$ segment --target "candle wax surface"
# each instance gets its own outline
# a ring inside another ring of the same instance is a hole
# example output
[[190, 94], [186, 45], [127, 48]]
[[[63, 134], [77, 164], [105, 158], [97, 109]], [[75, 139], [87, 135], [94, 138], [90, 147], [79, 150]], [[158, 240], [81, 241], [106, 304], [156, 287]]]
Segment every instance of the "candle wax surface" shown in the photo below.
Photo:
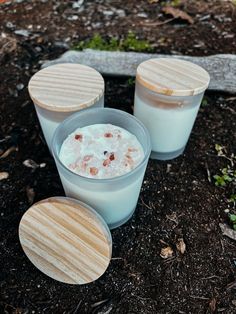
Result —
[[139, 165], [144, 158], [144, 152], [142, 147], [138, 140], [134, 135], [122, 128], [111, 124], [94, 124], [82, 128], [78, 128], [65, 139], [61, 147], [59, 157], [62, 163], [73, 172], [85, 177], [101, 179], [111, 178], [123, 175], [131, 171]]

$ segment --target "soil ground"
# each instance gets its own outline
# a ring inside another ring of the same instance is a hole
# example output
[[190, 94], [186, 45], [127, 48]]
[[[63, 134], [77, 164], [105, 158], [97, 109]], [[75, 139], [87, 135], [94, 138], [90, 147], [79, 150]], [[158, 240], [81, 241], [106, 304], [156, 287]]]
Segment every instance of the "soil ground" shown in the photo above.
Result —
[[[229, 1], [186, 1], [178, 6], [194, 18], [194, 24], [190, 25], [180, 20], [167, 21], [168, 17], [161, 12], [163, 4], [144, 1], [87, 1], [79, 10], [71, 6], [77, 1], [13, 1], [0, 5], [0, 32], [12, 40], [11, 52], [2, 54], [0, 58], [1, 67], [0, 76], [0, 154], [12, 147], [18, 149], [0, 160], [0, 171], [9, 172], [9, 178], [0, 181], [0, 313], [177, 313], [236, 313], [236, 243], [221, 234], [219, 223], [227, 221], [226, 208], [233, 212], [233, 205], [227, 201], [233, 187], [215, 187], [213, 176], [230, 162], [216, 154], [215, 144], [224, 145], [229, 155], [235, 150], [236, 132], [236, 118], [235, 99], [233, 95], [206, 93], [206, 100], [201, 108], [184, 154], [175, 160], [164, 162], [150, 160], [135, 214], [129, 222], [112, 232], [113, 242], [113, 258], [107, 271], [100, 279], [90, 285], [70, 286], [56, 282], [42, 274], [28, 261], [21, 248], [18, 238], [18, 226], [21, 218], [31, 203], [52, 196], [64, 194], [53, 160], [47, 149], [34, 109], [27, 92], [27, 84], [30, 77], [39, 68], [41, 60], [57, 57], [70, 46], [82, 39], [90, 38], [95, 32], [105, 36], [123, 37], [131, 29], [140, 37], [150, 41], [156, 52], [198, 55], [207, 55], [219, 53], [234, 53], [236, 48], [236, 30], [235, 6]], [[129, 84], [126, 78], [114, 79], [106, 78], [106, 106], [132, 112], [134, 87]], [[160, 257], [161, 248], [171, 246], [174, 252], [172, 258], [165, 260]], [[38, 164], [45, 163], [46, 167], [34, 169], [25, 167], [22, 162], [30, 158]], [[175, 248], [179, 238], [183, 238], [186, 245], [186, 250], [183, 255]], [[29, 30], [28, 37], [15, 34], [15, 30]]]

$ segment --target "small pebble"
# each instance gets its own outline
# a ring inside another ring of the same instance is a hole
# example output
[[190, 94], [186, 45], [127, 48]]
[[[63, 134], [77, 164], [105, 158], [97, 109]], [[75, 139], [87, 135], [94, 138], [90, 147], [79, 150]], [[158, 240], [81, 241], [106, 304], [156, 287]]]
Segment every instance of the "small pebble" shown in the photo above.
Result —
[[16, 85], [16, 87], [18, 91], [23, 90], [24, 86], [24, 84], [20, 83]]

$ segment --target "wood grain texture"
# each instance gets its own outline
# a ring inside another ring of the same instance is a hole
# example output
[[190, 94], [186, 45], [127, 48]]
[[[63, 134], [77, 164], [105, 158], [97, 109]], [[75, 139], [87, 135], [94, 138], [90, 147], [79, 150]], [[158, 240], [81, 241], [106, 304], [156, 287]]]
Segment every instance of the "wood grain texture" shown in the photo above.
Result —
[[104, 81], [100, 73], [99, 73], [94, 69], [85, 65], [66, 63], [54, 65], [38, 72], [30, 79], [28, 87], [30, 96], [34, 103], [41, 107], [51, 111], [68, 112], [80, 110], [89, 107], [99, 100], [103, 96], [104, 90]]
[[99, 51], [89, 49], [82, 51], [69, 51], [63, 54], [60, 58], [53, 60], [44, 62], [42, 66], [44, 68], [53, 64], [64, 63], [64, 62], [79, 63], [91, 66], [104, 75], [121, 76], [135, 76], [138, 65], [144, 61], [153, 58], [171, 58], [175, 59], [177, 58], [183, 60], [190, 61], [204, 68], [209, 73], [211, 80], [208, 89], [210, 90], [227, 92], [232, 93], [236, 93], [236, 55], [226, 54], [222, 54], [203, 57], [197, 57], [177, 55], [152, 54], [146, 53], [124, 52]]
[[79, 202], [65, 197], [53, 197], [34, 204], [24, 215], [21, 220], [19, 228], [19, 236], [22, 247], [25, 253], [30, 260], [37, 268], [50, 277], [56, 280], [70, 284], [83, 284], [91, 282], [97, 279], [104, 273], [108, 266], [111, 258], [112, 247], [111, 238], [109, 230], [103, 221], [98, 217], [96, 213]]
[[155, 58], [143, 62], [138, 66], [137, 71], [136, 78], [139, 83], [148, 89], [158, 93], [166, 95], [183, 96], [195, 95], [205, 91], [209, 84], [210, 78], [208, 73], [202, 68], [197, 65], [188, 61], [174, 59], [168, 58]]

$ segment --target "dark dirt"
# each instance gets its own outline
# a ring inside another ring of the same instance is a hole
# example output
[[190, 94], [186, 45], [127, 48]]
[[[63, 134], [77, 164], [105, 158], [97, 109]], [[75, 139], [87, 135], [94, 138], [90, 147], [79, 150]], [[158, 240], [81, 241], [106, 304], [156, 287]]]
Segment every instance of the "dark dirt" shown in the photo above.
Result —
[[[107, 36], [124, 36], [130, 28], [140, 36], [152, 42], [156, 52], [201, 55], [220, 53], [233, 53], [236, 47], [234, 6], [230, 2], [212, 1], [185, 1], [181, 7], [194, 18], [195, 23], [190, 25], [178, 20], [158, 26], [145, 26], [141, 23], [162, 23], [170, 18], [160, 14], [161, 4], [150, 4], [146, 1], [87, 1], [76, 21], [68, 21], [68, 16], [77, 15], [71, 7], [74, 1], [19, 1], [0, 6], [1, 31], [17, 41], [11, 54], [1, 55], [0, 90], [0, 154], [11, 147], [19, 148], [0, 160], [0, 171], [9, 172], [9, 178], [0, 181], [0, 313], [171, 313], [236, 313], [236, 243], [221, 234], [219, 223], [227, 220], [225, 209], [235, 210], [227, 200], [232, 191], [230, 186], [219, 188], [214, 185], [213, 175], [229, 162], [218, 156], [214, 148], [216, 143], [225, 146], [229, 154], [235, 152], [236, 130], [235, 96], [207, 92], [207, 104], [202, 106], [185, 152], [182, 156], [172, 161], [164, 162], [150, 161], [148, 167], [136, 212], [128, 223], [112, 232], [113, 242], [113, 258], [107, 271], [98, 281], [86, 286], [70, 286], [56, 282], [42, 274], [28, 261], [21, 248], [18, 238], [18, 227], [20, 219], [29, 206], [29, 188], [33, 188], [35, 195], [30, 195], [36, 201], [55, 195], [63, 195], [63, 190], [52, 158], [48, 151], [32, 104], [29, 98], [26, 86], [30, 77], [40, 66], [39, 61], [58, 56], [66, 47], [97, 32]], [[106, 78], [106, 105], [132, 112], [134, 87], [129, 85], [126, 79], [116, 79]], [[160, 257], [161, 248], [170, 245], [174, 251], [173, 258], [165, 260]], [[126, 17], [106, 16], [103, 11], [117, 8], [125, 10]], [[44, 168], [30, 169], [21, 164], [27, 159], [32, 159], [39, 164], [46, 163]], [[181, 236], [187, 245], [183, 255], [176, 250], [176, 243]], [[28, 38], [16, 35], [13, 30], [29, 28], [31, 32]], [[137, 16], [140, 12], [148, 14], [146, 18]], [[24, 88], [18, 91], [16, 86], [24, 83]], [[102, 24], [94, 27], [90, 22]], [[208, 181], [208, 168], [212, 182]]]

